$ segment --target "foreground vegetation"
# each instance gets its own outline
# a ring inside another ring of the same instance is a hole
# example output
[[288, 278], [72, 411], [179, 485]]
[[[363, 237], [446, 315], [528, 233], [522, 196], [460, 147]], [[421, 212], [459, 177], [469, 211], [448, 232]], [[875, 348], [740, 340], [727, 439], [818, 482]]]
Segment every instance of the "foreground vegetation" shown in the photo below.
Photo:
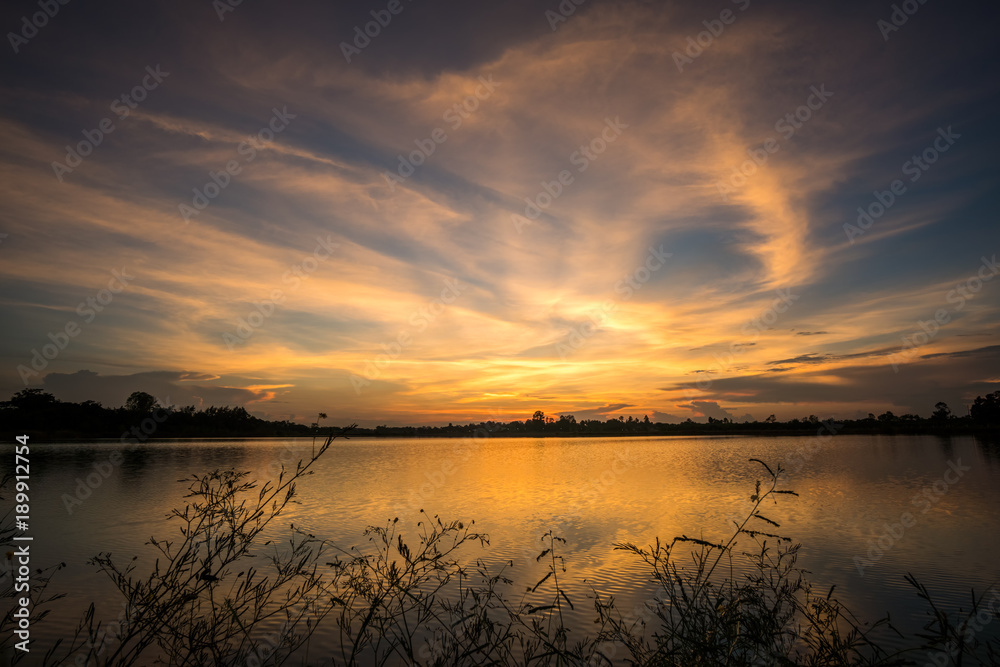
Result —
[[[546, 416], [543, 411], [536, 411], [530, 419], [441, 426], [382, 426], [355, 429], [354, 436], [409, 437], [468, 437], [482, 432], [497, 437], [663, 435], [741, 435], [884, 434], [922, 434], [1000, 433], [1000, 391], [976, 398], [965, 415], [955, 415], [945, 403], [938, 403], [931, 415], [924, 417], [913, 414], [894, 415], [891, 411], [852, 420], [821, 420], [814, 415], [779, 422], [773, 414], [762, 421], [707, 418], [707, 422], [696, 422], [690, 419], [678, 424], [653, 422], [648, 416], [577, 420], [573, 415]], [[0, 436], [11, 441], [15, 435], [28, 434], [34, 442], [90, 438], [116, 438], [125, 443], [160, 438], [261, 437], [290, 437], [316, 435], [320, 426], [319, 421], [309, 426], [288, 421], [268, 421], [251, 415], [242, 407], [210, 407], [200, 410], [192, 406], [180, 407], [160, 404], [156, 398], [146, 392], [134, 392], [120, 408], [110, 408], [93, 401], [74, 403], [61, 401], [39, 389], [24, 389], [0, 404]]]
[[[122, 561], [101, 553], [90, 562], [111, 581], [121, 598], [88, 607], [77, 628], [40, 658], [37, 643], [29, 663], [51, 665], [463, 665], [809, 665], [996, 664], [1000, 659], [998, 633], [981, 631], [999, 616], [998, 597], [972, 596], [969, 610], [950, 615], [935, 607], [930, 592], [911, 578], [916, 592], [933, 616], [925, 632], [899, 643], [887, 618], [869, 624], [857, 618], [828, 590], [816, 588], [796, 562], [799, 546], [778, 532], [780, 524], [763, 511], [794, 491], [778, 488], [782, 470], [752, 458], [762, 475], [750, 497], [752, 507], [723, 544], [682, 536], [644, 548], [627, 542], [613, 546], [643, 560], [657, 593], [632, 609], [618, 609], [615, 599], [593, 588], [588, 600], [572, 599], [567, 591], [568, 566], [559, 553], [565, 540], [551, 533], [544, 534], [536, 561], [546, 566], [545, 575], [527, 587], [510, 579], [511, 563], [490, 567], [481, 555], [489, 540], [473, 524], [424, 515], [410, 540], [397, 520], [367, 528], [368, 547], [347, 549], [291, 526], [286, 541], [263, 540], [294, 501], [297, 487], [335, 440], [331, 434], [310, 458], [260, 484], [241, 472], [219, 470], [189, 479], [185, 506], [172, 512], [173, 535], [149, 542], [160, 554], [151, 571], [139, 572], [137, 559]], [[52, 571], [34, 577], [35, 624], [59, 597], [43, 593]], [[17, 661], [29, 661], [28, 654], [11, 651], [13, 619], [9, 611], [0, 622], [0, 648]], [[565, 613], [582, 605], [592, 608], [593, 630], [588, 633], [565, 622]], [[334, 654], [320, 654], [309, 645], [316, 633], [337, 639]], [[0, 541], [11, 545], [10, 514], [4, 517]]]

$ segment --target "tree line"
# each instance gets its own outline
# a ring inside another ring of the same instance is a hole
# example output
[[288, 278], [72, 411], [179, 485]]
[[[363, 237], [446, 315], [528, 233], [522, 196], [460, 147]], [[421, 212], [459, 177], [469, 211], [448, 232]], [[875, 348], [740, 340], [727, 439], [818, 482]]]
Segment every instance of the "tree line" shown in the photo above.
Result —
[[37, 440], [96, 438], [113, 438], [131, 442], [155, 438], [303, 436], [314, 434], [314, 428], [289, 421], [269, 421], [253, 416], [242, 407], [214, 406], [199, 410], [194, 406], [160, 406], [156, 398], [145, 392], [133, 392], [122, 407], [115, 408], [90, 400], [79, 403], [61, 401], [40, 389], [25, 389], [14, 394], [10, 400], [0, 402], [0, 430], [8, 441], [15, 435], [27, 434]]
[[[779, 422], [773, 414], [762, 421], [737, 421], [726, 417], [699, 422], [689, 419], [677, 424], [651, 421], [648, 416], [577, 420], [573, 415], [550, 416], [539, 410], [524, 421], [490, 421], [442, 426], [396, 426], [380, 425], [373, 428], [355, 427], [351, 436], [422, 437], [657, 435], [749, 434], [810, 434], [820, 431], [834, 433], [964, 433], [1000, 430], [1000, 391], [975, 398], [966, 415], [955, 415], [944, 402], [937, 403], [931, 415], [924, 417], [914, 414], [896, 415], [890, 411], [853, 420], [822, 420], [814, 415]], [[320, 425], [328, 416], [320, 412], [315, 423], [307, 425], [286, 420], [272, 421], [253, 416], [242, 407], [214, 406], [199, 410], [192, 406], [160, 406], [154, 396], [144, 392], [133, 392], [122, 407], [112, 408], [90, 400], [79, 403], [61, 401], [40, 389], [24, 389], [0, 404], [0, 428], [6, 441], [23, 434], [46, 440], [95, 438], [118, 438], [141, 442], [151, 438], [270, 437], [310, 436], [330, 430]]]

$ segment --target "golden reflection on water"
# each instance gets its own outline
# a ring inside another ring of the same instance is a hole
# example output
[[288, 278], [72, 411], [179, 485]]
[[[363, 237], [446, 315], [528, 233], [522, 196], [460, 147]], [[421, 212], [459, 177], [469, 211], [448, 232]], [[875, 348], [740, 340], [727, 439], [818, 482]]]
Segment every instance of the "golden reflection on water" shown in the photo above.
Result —
[[[311, 476], [299, 484], [299, 501], [270, 532], [280, 538], [290, 522], [342, 546], [365, 548], [364, 527], [398, 518], [410, 536], [422, 510], [447, 520], [475, 521], [476, 529], [490, 535], [490, 547], [469, 557], [483, 556], [493, 567], [513, 559], [514, 598], [544, 572], [545, 564], [533, 560], [543, 547], [540, 537], [550, 529], [568, 541], [561, 547], [568, 571], [562, 578], [578, 609], [569, 619], [586, 629], [592, 620], [591, 587], [616, 596], [624, 609], [648, 600], [653, 592], [647, 572], [636, 557], [612, 549], [612, 543], [630, 541], [641, 545], [682, 535], [723, 542], [751, 506], [748, 499], [764, 469], [751, 456], [770, 463], [799, 462], [786, 474], [784, 486], [798, 492], [800, 497], [785, 496], [761, 512], [782, 524], [778, 532], [803, 543], [800, 561], [821, 589], [836, 584], [840, 599], [872, 621], [890, 610], [897, 625], [916, 627], [918, 619], [911, 617], [916, 599], [901, 577], [909, 570], [947, 601], [964, 601], [970, 586], [981, 591], [1000, 578], [995, 556], [1000, 546], [1000, 468], [995, 450], [970, 438], [840, 436], [822, 443], [810, 438], [677, 438], [337, 440]], [[67, 499], [80, 495], [78, 484], [116, 449], [116, 444], [52, 446], [41, 455], [34, 481], [35, 563], [67, 561], [53, 586], [69, 593], [46, 628], [37, 628], [43, 642], [60, 636], [62, 621], [76, 619], [83, 603], [96, 598], [114, 616], [107, 586], [84, 561], [101, 551], [111, 551], [125, 560], [138, 553], [147, 564], [151, 548], [142, 544], [152, 535], [164, 537], [177, 529], [164, 519], [171, 509], [183, 505], [184, 477], [218, 468], [245, 469], [263, 479], [311, 452], [311, 441], [302, 440], [163, 442], [126, 453], [125, 461], [67, 513]], [[907, 511], [916, 522], [860, 575], [854, 557], [863, 557]], [[944, 488], [941, 481], [956, 460], [969, 469]], [[926, 487], [932, 489], [933, 503], [914, 503]]]

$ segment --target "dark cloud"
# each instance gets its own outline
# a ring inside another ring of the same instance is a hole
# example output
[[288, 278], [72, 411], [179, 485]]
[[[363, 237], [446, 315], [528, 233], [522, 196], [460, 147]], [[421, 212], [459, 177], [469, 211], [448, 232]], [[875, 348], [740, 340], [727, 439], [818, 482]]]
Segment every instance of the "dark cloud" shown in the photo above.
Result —
[[199, 407], [220, 406], [245, 406], [250, 402], [260, 398], [259, 394], [244, 388], [206, 384], [211, 381], [218, 381], [219, 377], [193, 372], [152, 371], [125, 375], [104, 375], [88, 370], [82, 370], [74, 373], [50, 373], [45, 376], [42, 388], [60, 400], [72, 402], [95, 400], [108, 407], [117, 407], [123, 405], [130, 394], [136, 391], [143, 391], [156, 397], [160, 402], [178, 406], [195, 405]]
[[768, 362], [771, 365], [796, 364], [814, 364], [828, 362], [832, 357], [832, 355], [822, 355], [811, 353], [801, 355], [796, 357]]
[[632, 404], [619, 403], [615, 404], [609, 404], [596, 408], [592, 408], [562, 411], [565, 415], [573, 414], [578, 421], [589, 420], [595, 419], [604, 421], [613, 417], [612, 413], [629, 408], [636, 407]]
[[786, 364], [801, 365], [807, 365], [863, 358], [875, 358], [882, 357], [899, 351], [899, 347], [889, 347], [876, 350], [842, 354], [818, 353], [809, 353], [791, 358], [767, 362], [770, 365], [782, 365]]
[[[874, 366], [848, 366], [827, 371], [781, 376], [763, 374], [717, 379], [702, 393], [719, 401], [760, 404], [840, 404], [860, 403], [874, 406], [893, 405], [904, 411], [928, 415], [936, 401], [943, 400], [959, 413], [965, 412], [959, 406], [968, 405], [975, 396], [994, 391], [999, 384], [991, 379], [1000, 377], [1000, 345], [977, 349], [915, 358], [908, 363], [899, 364], [897, 373], [890, 364]], [[664, 388], [665, 390], [695, 389], [694, 382]], [[834, 375], [839, 381], [832, 384], [824, 378]], [[984, 378], [978, 381], [969, 378]]]
[[706, 418], [711, 417], [717, 419], [721, 419], [726, 418], [733, 419], [734, 417], [731, 411], [725, 408], [721, 407], [717, 401], [702, 400], [698, 400], [685, 404], [679, 404], [678, 407], [687, 408], [691, 410], [698, 416]]
[[686, 419], [670, 413], [666, 413], [658, 411], [653, 411], [650, 417], [653, 422], [662, 423], [680, 423]]

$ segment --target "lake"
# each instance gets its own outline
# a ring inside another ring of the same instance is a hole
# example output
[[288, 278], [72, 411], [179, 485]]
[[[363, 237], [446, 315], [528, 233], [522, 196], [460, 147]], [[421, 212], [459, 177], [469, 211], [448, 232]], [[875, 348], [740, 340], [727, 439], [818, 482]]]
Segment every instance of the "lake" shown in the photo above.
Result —
[[[968, 607], [969, 588], [981, 592], [1000, 581], [1000, 446], [974, 437], [896, 436], [774, 437], [722, 437], [417, 439], [338, 439], [299, 489], [300, 505], [293, 506], [284, 519], [346, 547], [364, 544], [363, 528], [398, 517], [407, 527], [419, 520], [419, 508], [446, 519], [475, 520], [477, 529], [490, 535], [490, 545], [482, 554], [494, 562], [514, 559], [513, 575], [519, 585], [534, 584], [540, 567], [533, 562], [549, 529], [568, 540], [562, 547], [568, 573], [563, 576], [577, 609], [569, 621], [587, 630], [595, 616], [585, 582], [616, 596], [622, 609], [649, 598], [652, 589], [646, 569], [636, 557], [611, 549], [614, 542], [633, 541], [643, 546], [681, 534], [721, 542], [731, 533], [733, 520], [750, 509], [749, 497], [763, 470], [751, 457], [790, 468], [783, 484], [801, 495], [783, 497], [765, 513], [781, 523], [780, 532], [803, 544], [798, 560], [821, 590], [836, 585], [836, 595], [863, 619], [874, 620], [889, 612], [896, 627], [912, 632], [926, 622], [925, 609], [902, 576], [910, 571], [946, 605]], [[173, 507], [182, 507], [185, 486], [176, 480], [219, 468], [250, 470], [259, 478], [271, 477], [277, 464], [310, 456], [311, 439], [161, 441], [126, 450], [118, 441], [31, 445], [31, 500], [32, 568], [65, 560], [67, 567], [55, 575], [50, 591], [68, 593], [49, 618], [33, 628], [32, 657], [39, 655], [58, 637], [66, 637], [88, 601], [96, 600], [98, 617], [113, 621], [121, 607], [106, 579], [85, 561], [100, 552], [112, 552], [122, 563], [140, 554], [139, 572], [149, 571], [147, 538], [176, 535], [177, 527], [164, 519]], [[333, 635], [320, 630], [311, 646], [316, 656], [332, 643]], [[77, 486], [90, 475], [99, 482], [89, 496]], [[900, 535], [898, 526], [906, 512], [913, 516]], [[4, 461], [13, 460], [13, 446], [3, 448]], [[999, 621], [983, 631], [995, 637]], [[883, 550], [870, 552], [881, 538]]]

